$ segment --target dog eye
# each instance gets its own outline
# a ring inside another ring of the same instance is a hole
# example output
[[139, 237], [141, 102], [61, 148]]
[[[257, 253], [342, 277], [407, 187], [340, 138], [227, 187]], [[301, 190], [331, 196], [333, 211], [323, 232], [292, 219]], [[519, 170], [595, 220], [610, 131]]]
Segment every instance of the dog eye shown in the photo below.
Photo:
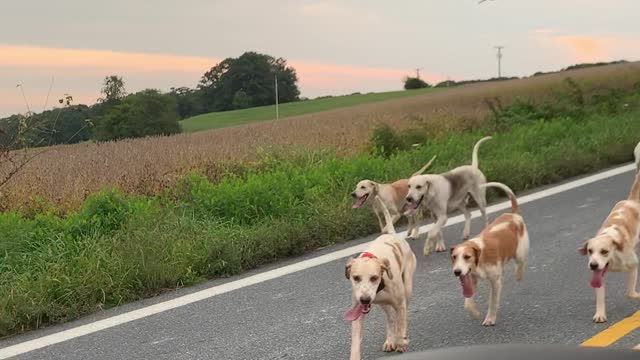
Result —
[[608, 255], [609, 251], [607, 250], [601, 250], [601, 254], [604, 256]]
[[420, 185], [416, 186], [416, 189], [420, 190], [422, 187], [423, 186]]
[[463, 259], [464, 258], [466, 260], [472, 259], [471, 258], [471, 256], [469, 255], [464, 255]]
[[361, 280], [360, 276], [354, 276], [353, 278], [355, 282], [360, 282]]
[[457, 255], [453, 255], [452, 258], [454, 260], [458, 259], [457, 258]]
[[592, 249], [588, 249], [588, 254], [590, 254], [590, 256], [593, 252], [593, 250]]
[[367, 188], [365, 186], [361, 186], [361, 190], [362, 188], [363, 190]]
[[378, 279], [378, 277], [376, 276], [372, 276], [370, 279], [371, 282], [376, 282]]

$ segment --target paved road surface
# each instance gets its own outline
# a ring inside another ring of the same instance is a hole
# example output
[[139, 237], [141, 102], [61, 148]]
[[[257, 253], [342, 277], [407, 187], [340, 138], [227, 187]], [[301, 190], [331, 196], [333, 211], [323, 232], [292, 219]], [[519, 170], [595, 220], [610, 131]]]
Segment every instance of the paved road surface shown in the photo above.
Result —
[[[594, 297], [589, 285], [585, 259], [577, 254], [577, 247], [595, 232], [616, 201], [627, 196], [633, 177], [631, 170], [611, 177], [521, 205], [531, 238], [529, 265], [523, 283], [515, 283], [510, 275], [506, 277], [497, 327], [486, 328], [463, 311], [460, 286], [450, 271], [447, 254], [437, 254], [426, 257], [419, 255], [409, 319], [410, 350], [415, 351], [468, 344], [523, 343], [579, 344], [640, 309], [640, 302], [624, 298], [622, 274], [607, 274], [607, 308], [609, 324], [597, 326], [590, 321], [594, 311]], [[336, 260], [257, 284], [244, 287], [170, 310], [61, 342], [19, 355], [18, 359], [285, 359], [347, 359], [350, 343], [350, 326], [340, 318], [350, 304], [350, 285], [343, 275], [345, 258]], [[207, 284], [93, 315], [71, 323], [0, 341], [1, 349], [55, 333], [217, 285], [229, 283], [269, 269], [264, 269], [243, 276]], [[380, 350], [384, 335], [382, 311], [375, 307], [366, 319], [362, 358], [368, 359], [386, 356]], [[363, 243], [370, 238], [357, 241], [269, 267], [271, 269]], [[614, 347], [632, 348], [640, 342], [640, 330], [635, 330], [614, 343]], [[445, 238], [449, 247], [462, 236], [462, 223], [445, 228]], [[486, 311], [487, 285], [480, 285], [477, 301], [482, 313]], [[420, 255], [423, 239], [411, 243], [415, 252]], [[473, 233], [481, 229], [477, 217], [473, 223]]]

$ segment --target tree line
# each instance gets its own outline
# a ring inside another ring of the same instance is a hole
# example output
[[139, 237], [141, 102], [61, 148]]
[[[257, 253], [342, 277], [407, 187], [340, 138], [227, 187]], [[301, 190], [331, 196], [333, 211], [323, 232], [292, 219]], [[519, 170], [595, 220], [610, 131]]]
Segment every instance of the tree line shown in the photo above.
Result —
[[63, 97], [56, 108], [38, 113], [16, 114], [0, 120], [0, 150], [12, 150], [21, 148], [76, 143], [89, 140], [104, 141], [128, 138], [180, 133], [179, 120], [203, 113], [240, 109], [275, 104], [275, 79], [278, 83], [278, 102], [285, 103], [299, 100], [300, 93], [295, 69], [287, 64], [285, 59], [255, 52], [246, 52], [239, 57], [225, 59], [203, 74], [196, 88], [183, 87], [171, 88], [168, 93], [153, 89], [147, 89], [131, 94], [127, 93], [125, 79], [116, 75], [105, 76], [101, 90], [101, 96], [94, 105], [74, 104], [72, 96]]

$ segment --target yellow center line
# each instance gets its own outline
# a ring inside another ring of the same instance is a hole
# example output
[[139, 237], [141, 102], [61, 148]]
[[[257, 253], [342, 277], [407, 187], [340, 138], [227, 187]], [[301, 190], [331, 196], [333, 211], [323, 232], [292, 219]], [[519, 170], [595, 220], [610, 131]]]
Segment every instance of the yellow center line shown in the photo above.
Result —
[[[581, 346], [598, 347], [605, 347], [612, 344], [629, 333], [640, 327], [640, 311], [637, 311], [636, 313], [616, 323], [587, 340], [582, 343]], [[633, 349], [637, 349], [640, 350], [640, 344]]]

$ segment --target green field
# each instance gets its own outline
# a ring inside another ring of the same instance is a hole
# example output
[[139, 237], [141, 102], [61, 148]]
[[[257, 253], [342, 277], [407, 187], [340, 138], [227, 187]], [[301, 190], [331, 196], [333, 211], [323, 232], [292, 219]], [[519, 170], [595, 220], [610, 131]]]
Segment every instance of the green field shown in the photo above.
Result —
[[[308, 114], [313, 113], [362, 104], [385, 101], [405, 97], [420, 95], [433, 91], [433, 88], [407, 91], [398, 91], [377, 93], [359, 94], [322, 98], [297, 102], [282, 104], [279, 107], [279, 112], [280, 118]], [[181, 125], [184, 132], [192, 132], [247, 124], [262, 121], [276, 119], [276, 114], [275, 105], [239, 110], [209, 113], [196, 116], [181, 121]]]

